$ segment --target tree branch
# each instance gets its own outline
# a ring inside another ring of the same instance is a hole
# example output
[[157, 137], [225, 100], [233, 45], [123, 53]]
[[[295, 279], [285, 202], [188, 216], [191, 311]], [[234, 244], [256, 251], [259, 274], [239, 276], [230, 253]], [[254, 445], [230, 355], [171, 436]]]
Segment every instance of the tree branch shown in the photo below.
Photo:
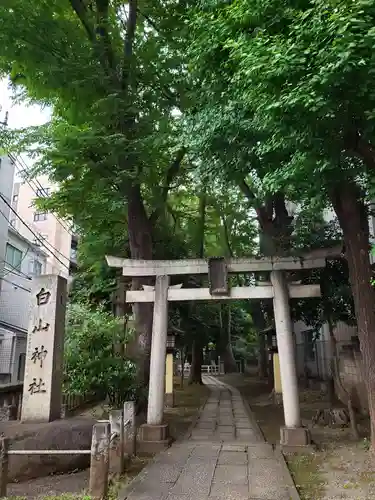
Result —
[[82, 0], [70, 0], [71, 7], [75, 12], [86, 32], [90, 42], [94, 44], [96, 40], [95, 35], [95, 31], [88, 18], [87, 11], [86, 7]]
[[[89, 14], [83, 0], [70, 0], [70, 4], [80, 21], [85, 30], [89, 40], [91, 42], [94, 52], [100, 63], [105, 69], [107, 71], [114, 68], [114, 55], [108, 29], [109, 11], [109, 0], [96, 0], [96, 27], [95, 23], [90, 21]], [[102, 42], [102, 52], [98, 41], [97, 34]]]
[[206, 218], [207, 198], [207, 194], [206, 185], [204, 185], [200, 194], [199, 199], [199, 208], [198, 231], [198, 258], [204, 258], [205, 242], [205, 234]]
[[259, 201], [244, 179], [239, 182], [239, 187], [244, 195], [252, 205], [257, 215], [258, 221], [260, 225], [263, 229], [272, 221], [272, 213], [270, 218], [268, 203], [266, 206], [260, 204]]
[[362, 141], [360, 140], [357, 145], [357, 146], [356, 150], [364, 162], [367, 168], [375, 171], [375, 148], [368, 142]]
[[129, 9], [127, 21], [126, 33], [124, 43], [124, 57], [122, 75], [122, 82], [124, 89], [128, 84], [130, 70], [129, 66], [133, 55], [133, 47], [136, 29], [137, 19], [137, 0], [129, 0]]
[[162, 198], [163, 202], [166, 202], [168, 194], [171, 184], [173, 180], [179, 172], [182, 161], [186, 153], [186, 148], [182, 147], [177, 153], [176, 157], [170, 166], [167, 172], [166, 178], [166, 182], [162, 194]]
[[156, 25], [149, 16], [144, 13], [138, 8], [137, 9], [138, 13], [145, 19], [156, 32], [160, 34], [158, 29]]
[[225, 217], [223, 216], [225, 215], [220, 214], [220, 217], [223, 225], [223, 229], [225, 241], [228, 253], [230, 258], [233, 258], [234, 255], [232, 249], [230, 241], [229, 231], [227, 222]]
[[173, 228], [173, 232], [174, 234], [178, 221], [176, 215], [175, 215], [173, 210], [172, 207], [169, 206], [169, 204], [166, 205], [167, 211], [171, 216], [173, 218], [174, 224]]
[[345, 135], [344, 140], [344, 145], [348, 153], [356, 157], [361, 159], [369, 170], [375, 170], [375, 149], [373, 145], [368, 141], [364, 140], [360, 130], [354, 128]]
[[170, 165], [167, 172], [166, 177], [165, 183], [161, 193], [160, 202], [158, 206], [150, 216], [151, 223], [155, 223], [159, 217], [162, 211], [162, 209], [165, 205], [167, 200], [169, 191], [173, 180], [179, 172], [182, 161], [186, 153], [186, 148], [182, 147], [178, 152], [175, 159]]
[[109, 19], [109, 0], [96, 0], [97, 16], [97, 26], [96, 30], [102, 41], [104, 52], [105, 60], [108, 64], [109, 68], [113, 70], [115, 65], [114, 59], [114, 54], [111, 40], [108, 29]]

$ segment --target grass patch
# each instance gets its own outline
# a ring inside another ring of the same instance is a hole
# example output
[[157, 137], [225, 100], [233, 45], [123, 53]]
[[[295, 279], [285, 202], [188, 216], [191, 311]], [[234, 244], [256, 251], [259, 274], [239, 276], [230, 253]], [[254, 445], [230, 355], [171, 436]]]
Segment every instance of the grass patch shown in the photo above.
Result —
[[296, 486], [302, 500], [315, 500], [322, 497], [325, 489], [325, 483], [322, 472], [319, 470], [323, 462], [323, 457], [315, 454], [307, 454], [305, 455], [295, 455], [286, 457], [289, 469], [291, 473]]
[[[135, 457], [132, 461], [124, 475], [119, 478], [112, 479], [109, 486], [108, 496], [108, 500], [117, 500], [120, 490], [130, 482], [145, 466], [151, 458], [141, 458]], [[56, 495], [40, 496], [40, 500], [92, 500], [92, 497], [84, 491], [83, 492], [74, 494], [64, 494]], [[19, 496], [5, 497], [9, 500], [27, 500], [27, 497]]]

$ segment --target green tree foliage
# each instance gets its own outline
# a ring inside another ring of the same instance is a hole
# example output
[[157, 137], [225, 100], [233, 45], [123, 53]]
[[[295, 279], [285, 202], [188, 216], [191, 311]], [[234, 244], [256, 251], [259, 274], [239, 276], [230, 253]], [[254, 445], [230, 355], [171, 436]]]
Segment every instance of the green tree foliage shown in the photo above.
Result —
[[[197, 84], [202, 89], [202, 82], [211, 83], [210, 90], [201, 97], [202, 105], [195, 114], [196, 127], [201, 131], [206, 150], [212, 150], [219, 142], [215, 132], [222, 127], [227, 127], [226, 144], [234, 144], [237, 137], [242, 138], [247, 130], [249, 139], [240, 146], [234, 176], [230, 171], [227, 157], [228, 147], [215, 156], [214, 167], [224, 168], [228, 178], [238, 182], [239, 175], [251, 183], [246, 192], [255, 200], [261, 183], [261, 193], [280, 194], [300, 203], [318, 199], [324, 206], [333, 205], [342, 229], [350, 281], [352, 289], [370, 404], [373, 442], [375, 447], [375, 394], [374, 377], [375, 341], [372, 333], [375, 327], [374, 292], [370, 284], [372, 273], [369, 258], [369, 236], [367, 203], [368, 182], [374, 171], [373, 131], [374, 127], [374, 97], [372, 77], [375, 68], [372, 48], [375, 34], [373, 27], [375, 14], [373, 3], [366, 0], [356, 2], [340, 1], [296, 2], [287, 5], [278, 1], [240, 0], [234, 3], [203, 1], [191, 12], [192, 39], [191, 64]], [[210, 114], [219, 116], [218, 126], [204, 127], [205, 120]], [[234, 125], [236, 115], [241, 117], [238, 134]]]
[[[363, 204], [370, 175], [375, 163], [371, 141], [373, 133], [373, 8], [370, 1], [298, 2], [286, 5], [274, 0], [236, 0], [167, 1], [67, 0], [5, 0], [0, 4], [1, 32], [0, 74], [9, 75], [19, 100], [53, 107], [51, 123], [7, 135], [7, 145], [30, 152], [37, 158], [34, 173], [45, 172], [60, 185], [60, 190], [39, 203], [62, 216], [73, 219], [81, 231], [80, 266], [72, 293], [74, 300], [84, 297], [92, 302], [108, 301], [117, 275], [105, 266], [105, 253], [141, 259], [224, 256], [271, 255], [328, 246], [342, 237], [322, 224], [321, 212], [332, 203], [338, 214], [347, 250], [348, 266], [341, 261], [318, 273], [300, 276], [303, 281], [320, 280], [329, 299], [323, 304], [301, 301], [293, 305], [294, 316], [316, 326], [327, 318], [352, 320], [352, 306], [347, 284], [348, 269], [353, 290], [360, 331], [375, 319], [366, 316], [374, 299], [364, 285], [369, 275], [368, 259], [357, 260], [368, 238]], [[263, 305], [254, 302], [228, 306], [217, 304], [176, 305], [172, 312], [174, 324], [184, 330], [184, 341], [191, 350], [211, 342], [227, 346], [250, 335], [249, 313], [258, 329], [264, 324]], [[135, 306], [138, 349], [134, 358], [146, 381], [152, 317], [149, 303]], [[297, 202], [300, 210], [292, 218], [287, 210], [287, 200]], [[134, 279], [132, 285], [137, 289], [151, 280]], [[188, 285], [199, 285], [193, 277]]]
[[67, 393], [80, 395], [87, 394], [100, 395], [108, 400], [111, 405], [120, 405], [127, 400], [133, 400], [140, 395], [136, 382], [136, 367], [123, 353], [125, 344], [130, 340], [131, 332], [124, 330], [124, 321], [114, 317], [100, 306], [93, 309], [86, 303], [73, 303], [68, 306], [64, 356], [65, 366], [64, 371], [65, 389]]
[[[266, 114], [272, 112], [266, 109], [258, 111], [258, 104], [253, 104], [248, 94], [266, 92], [261, 85], [253, 86], [241, 69], [235, 48], [240, 41], [246, 40], [249, 44], [258, 42], [248, 21], [253, 15], [246, 12], [247, 2], [238, 2], [231, 4], [224, 2], [200, 2], [199, 6], [192, 10], [190, 38], [191, 84], [190, 91], [193, 103], [199, 103], [190, 109], [184, 123], [185, 141], [197, 157], [204, 158], [197, 168], [213, 182], [220, 181], [236, 193], [235, 199], [240, 200], [239, 189], [247, 199], [247, 220], [251, 220], [253, 231], [257, 220], [260, 226], [260, 253], [275, 253], [274, 245], [269, 245], [267, 233], [276, 244], [278, 251], [298, 254], [302, 252], [341, 244], [342, 234], [323, 224], [322, 212], [330, 204], [321, 189], [319, 182], [313, 182], [302, 173], [299, 179], [280, 181], [281, 168], [290, 160], [294, 145], [290, 144], [286, 135], [283, 143], [275, 144], [275, 120], [268, 119], [273, 127], [266, 122]], [[320, 325], [324, 320], [321, 301], [315, 301], [315, 308], [312, 301], [300, 301], [293, 306], [294, 319], [304, 319], [309, 324]], [[331, 304], [336, 313], [334, 320], [349, 318], [344, 305], [332, 288], [325, 287], [329, 296], [334, 300]], [[290, 201], [295, 201], [299, 208], [292, 218], [286, 211], [285, 197]], [[329, 266], [325, 273], [332, 272], [335, 278], [327, 280], [335, 283], [344, 276], [336, 273], [337, 266]], [[321, 280], [327, 274], [315, 273], [303, 278], [308, 280]], [[275, 98], [270, 95], [270, 107]], [[268, 309], [256, 303], [256, 308]], [[254, 13], [254, 19], [260, 19], [258, 14]], [[260, 321], [258, 328], [266, 326]], [[263, 12], [260, 7], [255, 12]], [[241, 16], [237, 11], [241, 8]], [[241, 255], [246, 255], [242, 249]]]
[[[152, 258], [154, 254], [154, 231], [161, 207], [165, 204], [170, 183], [177, 174], [184, 155], [184, 150], [177, 134], [177, 119], [171, 113], [180, 105], [181, 95], [178, 51], [172, 51], [177, 34], [183, 29], [179, 17], [179, 2], [155, 4], [150, 2], [99, 0], [88, 2], [82, 0], [44, 1], [5, 0], [0, 7], [3, 27], [0, 34], [0, 43], [4, 48], [0, 57], [0, 74], [9, 74], [20, 100], [53, 106], [52, 121], [44, 126], [28, 129], [16, 134], [15, 142], [19, 148], [26, 149], [37, 157], [35, 172], [45, 172], [60, 185], [60, 191], [44, 201], [46, 208], [73, 219], [85, 234], [98, 235], [101, 241], [110, 226], [117, 226], [116, 234], [126, 234], [127, 247], [118, 254], [126, 255], [127, 249], [133, 258]], [[139, 342], [138, 357], [141, 377], [147, 378], [148, 361], [145, 357], [150, 345], [152, 310], [148, 303], [135, 308]], [[141, 287], [141, 280], [134, 280], [134, 287]], [[174, 7], [173, 14], [167, 15], [169, 8]], [[17, 26], [17, 33], [11, 27]]]

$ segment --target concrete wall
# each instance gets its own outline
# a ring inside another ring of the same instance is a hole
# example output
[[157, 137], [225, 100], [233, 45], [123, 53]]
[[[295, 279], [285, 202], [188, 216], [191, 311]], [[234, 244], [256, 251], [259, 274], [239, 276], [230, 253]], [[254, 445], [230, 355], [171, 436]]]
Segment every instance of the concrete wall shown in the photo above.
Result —
[[[57, 188], [49, 181], [47, 176], [40, 176], [34, 181], [30, 181], [31, 185], [25, 182], [15, 184], [14, 191], [16, 195], [15, 208], [20, 216], [37, 235], [46, 240], [43, 249], [48, 252], [47, 265], [46, 270], [47, 274], [57, 274], [67, 278], [69, 273], [71, 246], [71, 234], [67, 229], [69, 228], [68, 223], [64, 222], [62, 224], [54, 214], [48, 212], [46, 220], [34, 221], [34, 214], [41, 211], [34, 205], [37, 198], [37, 190], [41, 187], [52, 192]], [[36, 241], [35, 237], [27, 227], [20, 221], [16, 220], [16, 229], [28, 239], [32, 241]]]

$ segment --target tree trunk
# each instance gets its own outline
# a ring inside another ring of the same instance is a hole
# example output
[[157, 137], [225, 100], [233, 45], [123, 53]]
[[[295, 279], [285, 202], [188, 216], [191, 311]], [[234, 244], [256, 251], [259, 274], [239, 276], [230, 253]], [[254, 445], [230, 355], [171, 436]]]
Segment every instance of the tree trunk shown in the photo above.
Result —
[[266, 378], [268, 373], [268, 366], [265, 334], [263, 332], [267, 324], [263, 312], [262, 305], [262, 301], [258, 300], [251, 301], [251, 315], [253, 322], [258, 334], [259, 349], [258, 354], [258, 375], [260, 379]]
[[235, 373], [238, 371], [236, 362], [233, 353], [231, 342], [231, 312], [230, 305], [227, 305], [227, 314], [228, 312], [227, 321], [227, 328], [224, 327], [223, 316], [223, 310], [226, 307], [222, 304], [220, 304], [220, 313], [220, 354], [221, 360], [224, 364], [224, 369], [225, 373]]
[[[199, 384], [203, 385], [201, 369], [203, 358], [202, 345], [199, 338], [194, 338], [192, 346], [192, 360], [189, 377], [188, 384]], [[199, 205], [198, 234], [197, 250], [198, 250], [198, 258], [203, 258], [204, 254], [204, 245], [205, 241], [204, 237], [205, 233], [206, 211], [207, 197], [205, 184], [203, 186], [201, 194], [200, 192]]]
[[330, 342], [330, 347], [332, 359], [330, 370], [331, 372], [331, 376], [328, 381], [328, 393], [329, 401], [333, 404], [335, 397], [335, 370], [333, 365], [338, 359], [337, 348], [337, 344], [336, 339], [334, 333], [334, 328], [332, 322], [331, 317], [327, 317], [326, 319], [328, 326], [329, 330]]
[[369, 235], [368, 216], [359, 187], [353, 182], [347, 182], [331, 193], [331, 200], [343, 231], [345, 247], [345, 255], [348, 261], [349, 275], [354, 301], [361, 352], [362, 353], [366, 387], [368, 392], [368, 398], [371, 422], [371, 437], [372, 449], [375, 450], [375, 306], [375, 296], [374, 289], [371, 283], [372, 273], [369, 255]]
[[192, 360], [189, 377], [188, 384], [190, 385], [194, 384], [198, 384], [203, 385], [201, 370], [202, 362], [202, 348], [200, 342], [194, 339], [192, 347]]
[[[132, 259], [143, 259], [148, 260], [153, 258], [152, 228], [145, 209], [140, 190], [140, 185], [135, 185], [128, 192], [128, 228], [130, 252]], [[134, 304], [133, 308], [136, 330], [136, 337], [129, 347], [129, 353], [136, 362], [138, 369], [138, 382], [144, 387], [148, 386], [153, 314], [153, 305], [149, 303]], [[143, 284], [150, 284], [150, 280], [143, 277], [132, 279], [132, 289], [137, 290], [141, 289]]]

